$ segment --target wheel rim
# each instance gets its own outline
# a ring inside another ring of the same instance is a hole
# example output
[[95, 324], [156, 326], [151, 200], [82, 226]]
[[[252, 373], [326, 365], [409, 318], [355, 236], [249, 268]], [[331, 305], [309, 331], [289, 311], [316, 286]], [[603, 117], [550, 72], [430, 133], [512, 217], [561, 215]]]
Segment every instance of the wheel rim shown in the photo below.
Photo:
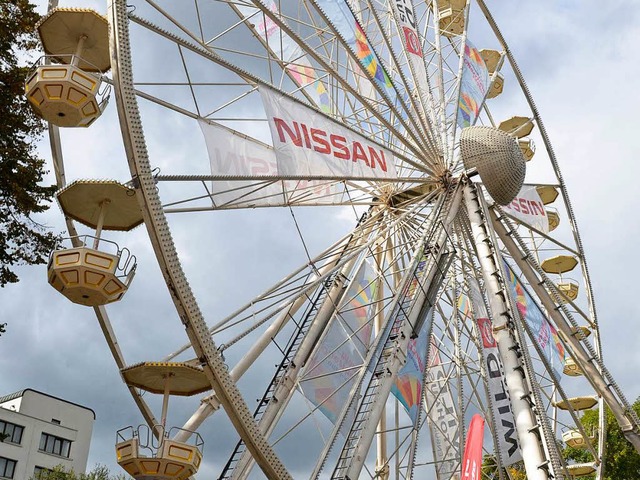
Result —
[[[382, 107], [376, 106], [362, 94], [363, 89], [357, 90], [357, 81], [350, 85], [346, 77], [353, 75], [349, 68], [355, 69], [354, 52], [349, 53], [342, 45], [342, 55], [346, 60], [333, 59], [325, 49], [325, 58], [313, 54], [315, 50], [309, 37], [306, 41], [305, 53], [311, 55], [315, 66], [321, 63], [328, 69], [321, 74], [335, 81], [334, 90], [346, 97], [342, 108], [338, 105], [333, 105], [330, 111], [331, 115], [356, 130], [370, 135], [380, 143], [388, 146], [403, 160], [400, 164], [404, 177], [414, 176], [420, 173], [421, 177], [412, 182], [397, 182], [390, 187], [381, 188], [379, 184], [371, 182], [362, 185], [349, 185], [354, 193], [344, 204], [376, 205], [378, 219], [376, 228], [386, 230], [397, 227], [397, 237], [406, 236], [404, 240], [395, 240], [394, 250], [399, 251], [398, 258], [402, 257], [402, 252], [410, 251], [409, 246], [413, 244], [420, 235], [420, 230], [415, 226], [415, 222], [429, 220], [439, 192], [423, 194], [418, 200], [412, 199], [400, 208], [391, 200], [396, 200], [400, 191], [415, 189], [417, 185], [433, 184], [439, 189], [447, 185], [443, 173], [447, 168], [454, 177], [461, 172], [462, 168], [457, 156], [455, 111], [450, 105], [457, 103], [457, 95], [446, 97], [446, 86], [455, 85], [460, 75], [460, 56], [455, 54], [455, 61], [451, 61], [453, 53], [464, 41], [467, 35], [467, 28], [463, 29], [461, 35], [450, 38], [440, 35], [432, 20], [433, 12], [424, 7], [420, 16], [423, 20], [424, 30], [428, 33], [430, 28], [436, 33], [431, 44], [431, 53], [425, 48], [425, 57], [436, 60], [427, 63], [427, 68], [435, 68], [435, 72], [430, 72], [430, 79], [440, 78], [441, 89], [432, 89], [434, 97], [439, 91], [441, 102], [437, 105], [419, 107], [415, 100], [400, 100], [409, 88], [400, 89], [396, 93], [399, 98], [391, 98], [373, 83]], [[440, 343], [442, 347], [441, 353], [455, 360], [448, 375], [453, 375], [449, 387], [453, 389], [458, 408], [457, 415], [458, 421], [462, 424], [468, 423], [468, 416], [473, 410], [483, 407], [470, 407], [470, 397], [463, 394], [465, 387], [471, 385], [478, 404], [482, 396], [471, 380], [464, 380], [466, 375], [461, 373], [465, 368], [470, 369], [474, 363], [463, 361], [465, 339], [468, 345], [478, 341], [474, 333], [465, 328], [458, 314], [452, 315], [458, 310], [452, 307], [453, 299], [468, 290], [463, 281], [465, 268], [470, 272], [478, 268], [473, 262], [474, 251], [463, 231], [464, 221], [452, 233], [452, 242], [462, 252], [456, 260], [456, 264], [443, 283], [448, 287], [440, 292], [439, 299], [440, 311], [435, 314], [434, 318], [440, 315], [440, 321], [434, 320], [435, 331], [439, 325], [441, 332]], [[229, 38], [233, 38], [234, 30], [243, 28], [250, 33], [248, 37], [258, 43], [251, 48], [263, 48], [262, 54], [272, 57], [277, 53], [261, 44], [257, 31], [241, 23], [237, 25], [238, 20], [230, 21], [224, 28], [218, 27], [220, 34], [209, 47], [209, 51], [188, 46], [188, 42], [194, 42], [197, 38], [185, 36], [184, 29], [175, 30], [177, 35], [181, 35], [186, 41], [181, 40], [158, 30], [134, 11], [132, 24], [142, 27], [140, 31], [152, 32], [154, 36], [175, 45], [179, 45], [179, 57], [183, 63], [187, 81], [185, 87], [189, 89], [194, 99], [197, 86], [213, 89], [220, 92], [220, 87], [229, 86], [227, 82], [221, 82], [215, 85], [201, 85], [187, 73], [199, 70], [201, 58], [215, 65], [215, 71], [224, 71], [231, 72], [237, 77], [248, 70], [251, 65], [243, 63], [250, 56], [254, 58], [258, 55], [251, 50], [243, 54], [226, 47]], [[580, 259], [579, 264], [583, 274], [579, 282], [579, 290], [587, 295], [582, 304], [570, 303], [569, 307], [576, 316], [584, 318], [594, 326], [593, 342], [596, 350], [599, 354], [599, 341], [590, 283], [579, 236], [576, 228], [570, 203], [552, 151], [549, 146], [544, 129], [533, 103], [531, 116], [536, 117], [535, 124], [543, 133], [542, 140], [549, 150], [548, 160], [557, 180], [557, 188], [560, 190], [563, 204], [559, 208], [570, 222], [571, 227], [569, 231], [572, 237], [572, 243], [564, 239], [568, 232], [552, 237], [530, 229], [524, 224], [520, 223], [517, 229], [532, 238], [526, 241], [520, 239], [520, 249], [524, 248], [523, 243], [537, 256], [547, 251], [545, 247], [551, 244], [553, 250], [575, 252]], [[277, 76], [270, 77], [265, 75], [259, 76], [260, 67], [254, 66], [255, 72], [248, 71], [249, 75], [243, 79], [245, 89], [251, 90], [248, 94], [245, 92], [224, 98], [218, 99], [218, 106], [225, 106], [220, 111], [228, 112], [243, 106], [244, 101], [250, 102], [256, 98], [255, 84], [266, 83], [278, 84]], [[191, 111], [180, 105], [181, 95], [173, 93], [165, 96], [161, 94], [138, 91], [138, 98], [151, 101], [151, 104], [160, 105], [177, 118], [182, 116], [187, 118], [201, 115], [206, 109], [204, 103], [196, 102]], [[211, 181], [203, 172], [204, 177], [177, 177], [183, 172], [176, 172], [176, 176], [159, 176], [161, 190], [172, 181], [183, 180], [186, 185], [192, 185], [195, 180], [201, 182], [206, 192], [207, 184], [201, 180]], [[357, 18], [369, 12], [368, 21], [362, 20], [365, 30], [375, 32], [384, 22], [384, 18], [373, 15], [364, 7], [362, 12], [355, 11]], [[406, 60], [402, 63], [396, 54], [397, 66], [404, 74], [393, 77], [394, 84], [411, 83], [404, 77], [414, 73]], [[385, 59], [392, 54], [384, 38], [380, 38], [373, 46], [379, 57]], [[229, 125], [247, 122], [246, 116], [236, 116], [226, 117], [211, 117], [214, 121]], [[552, 394], [548, 394], [548, 399], [544, 400], [542, 392], [547, 391], [543, 387], [539, 394], [550, 419], [556, 420], [555, 410], [551, 408]], [[176, 208], [172, 203], [185, 201], [180, 190], [176, 188], [177, 196], [164, 201], [166, 213]], [[117, 98], [121, 121], [133, 112], [133, 107], [126, 105], [122, 98]], [[145, 140], [137, 130], [137, 126], [128, 125], [124, 127], [125, 137], [138, 135], [144, 144]], [[140, 171], [135, 172], [142, 182], [156, 183], [149, 168], [143, 175]], [[161, 225], [154, 225], [150, 219], [145, 220], [153, 235], [166, 228]], [[326, 20], [326, 12], [315, 10], [312, 4], [306, 8], [315, 13], [319, 22]], [[184, 54], [189, 51], [200, 58], [194, 61], [193, 67], [186, 67], [188, 61]], [[539, 373], [541, 384], [547, 374], [543, 365], [540, 363], [532, 369]], [[594, 445], [594, 452], [598, 460], [604, 438], [603, 432], [597, 432], [601, 445]], [[559, 458], [552, 458], [553, 472], [562, 472], [562, 462]], [[283, 76], [279, 81], [289, 80], [289, 90], [284, 90], [294, 95], [299, 86]], [[204, 209], [198, 202], [198, 196], [192, 196], [186, 204], [195, 205], [194, 209], [199, 210]], [[322, 32], [336, 32], [336, 27], [324, 21]], [[149, 18], [167, 18], [160, 10], [149, 13]], [[286, 26], [276, 15], [271, 19], [286, 32]], [[301, 17], [297, 28], [309, 21], [310, 17], [300, 13]], [[557, 424], [568, 428], [572, 425], [570, 421], [558, 420]], [[419, 459], [400, 466], [407, 472], [410, 464], [420, 464]], [[286, 22], [296, 23], [292, 13], [287, 12]], [[313, 101], [312, 95], [308, 94], [298, 96], [302, 100]], [[145, 85], [143, 81], [138, 87], [160, 88], [160, 85]], [[213, 59], [215, 55], [225, 55], [230, 59], [223, 60]], [[476, 382], [483, 383], [482, 374], [476, 374]], [[530, 352], [531, 362], [536, 363], [536, 353]], [[334, 184], [336, 179], [319, 180], [328, 184]], [[231, 8], [228, 12], [237, 14], [243, 11]], [[553, 448], [547, 447], [549, 456], [554, 457]], [[615, 393], [623, 403], [625, 399], [620, 392]], [[124, 46], [119, 44], [115, 50], [121, 53]], [[335, 63], [334, 71], [328, 68], [331, 64], [330, 59]], [[342, 39], [334, 39], [335, 44], [344, 43]], [[151, 202], [148, 198], [144, 204], [148, 209]], [[140, 5], [141, 15], [143, 9], [152, 7]], [[118, 81], [114, 73], [114, 80], [122, 86], [122, 80]], [[411, 258], [411, 254], [405, 253], [407, 262]], [[464, 262], [464, 255], [468, 256], [466, 268]], [[441, 306], [449, 304], [449, 312]], [[179, 25], [186, 26], [190, 21], [185, 21]], [[366, 114], [362, 117], [360, 113], [364, 108]], [[171, 88], [167, 79], [164, 86]], [[345, 111], [344, 105], [353, 105]], [[462, 445], [458, 443], [458, 451], [462, 450]], [[293, 36], [296, 29], [292, 28], [290, 32]], [[264, 13], [256, 13], [266, 19]], [[378, 212], [382, 209], [387, 209], [383, 214]], [[480, 370], [477, 359], [474, 364]], [[384, 132], [382, 126], [387, 128], [389, 132]], [[516, 76], [520, 74], [516, 66]], [[239, 335], [230, 336], [232, 340]], [[366, 198], [375, 198], [373, 202]], [[428, 459], [421, 463], [430, 463]], [[279, 73], [283, 74], [282, 65]], [[259, 136], [266, 136], [264, 131]], [[472, 382], [465, 386], [465, 381]], [[283, 446], [281, 451], [288, 451]], [[392, 24], [390, 17], [386, 20]], [[441, 99], [450, 98], [448, 102]], [[134, 57], [134, 68], [137, 63]], [[409, 455], [405, 450], [404, 457]], [[172, 104], [167, 100], [172, 98]], [[171, 270], [177, 267], [167, 267]], [[307, 273], [313, 273], [311, 268]], [[176, 28], [175, 22], [171, 27]], [[458, 66], [457, 70], [451, 65]], [[487, 450], [492, 451], [491, 445]], [[390, 239], [394, 235], [388, 234]], [[374, 471], [370, 466], [369, 471]], [[326, 279], [321, 276], [320, 280]], [[272, 460], [267, 461], [270, 465]], [[242, 132], [242, 128], [237, 129]]]

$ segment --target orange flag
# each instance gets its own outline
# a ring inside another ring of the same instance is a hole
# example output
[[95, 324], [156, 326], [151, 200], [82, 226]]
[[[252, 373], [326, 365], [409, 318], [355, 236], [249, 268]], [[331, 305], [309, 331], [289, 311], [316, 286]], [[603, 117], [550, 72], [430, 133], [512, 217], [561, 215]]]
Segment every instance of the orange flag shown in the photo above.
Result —
[[481, 476], [482, 454], [482, 450], [484, 431], [484, 419], [476, 413], [471, 420], [468, 434], [465, 445], [462, 466], [462, 473], [461, 480], [480, 480]]

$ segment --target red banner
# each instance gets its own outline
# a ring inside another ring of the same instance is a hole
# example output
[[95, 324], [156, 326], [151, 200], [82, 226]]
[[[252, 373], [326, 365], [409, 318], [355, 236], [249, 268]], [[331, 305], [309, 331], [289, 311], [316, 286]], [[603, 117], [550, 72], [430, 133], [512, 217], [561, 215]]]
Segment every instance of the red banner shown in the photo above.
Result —
[[481, 476], [482, 456], [482, 450], [484, 431], [484, 419], [476, 413], [471, 420], [468, 434], [465, 445], [465, 449], [463, 457], [461, 480], [480, 480]]

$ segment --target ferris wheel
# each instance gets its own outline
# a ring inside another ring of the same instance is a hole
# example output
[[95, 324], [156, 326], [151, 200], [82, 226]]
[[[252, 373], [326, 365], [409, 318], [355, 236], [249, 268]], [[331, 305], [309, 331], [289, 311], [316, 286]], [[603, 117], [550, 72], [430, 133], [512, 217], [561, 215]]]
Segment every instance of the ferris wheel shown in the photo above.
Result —
[[[407, 0], [195, 1], [109, 0], [105, 15], [88, 9], [52, 6], [38, 27], [45, 52], [27, 82], [27, 95], [37, 112], [49, 121], [59, 204], [66, 217], [70, 240], [50, 257], [49, 282], [71, 301], [94, 309], [118, 368], [146, 424], [117, 431], [117, 461], [133, 478], [185, 479], [197, 473], [203, 461], [219, 479], [355, 478], [460, 478], [469, 422], [478, 413], [485, 421], [483, 478], [511, 478], [510, 468], [522, 468], [530, 479], [602, 477], [605, 445], [604, 404], [608, 405], [631, 443], [640, 450], [640, 422], [601, 359], [600, 337], [592, 287], [576, 221], [551, 142], [523, 75], [484, 0]], [[158, 356], [129, 365], [110, 319], [108, 303], [127, 304], [129, 287], [143, 288], [148, 276], [135, 276], [139, 254], [126, 246], [127, 232], [143, 223], [166, 289], [156, 295], [168, 298], [176, 309], [155, 325], [133, 324]], [[64, 127], [119, 130], [131, 176], [116, 180], [66, 180]], [[188, 336], [183, 342], [160, 344], [154, 336], [166, 322], [182, 323]], [[598, 429], [587, 431], [579, 421], [585, 410], [599, 408]], [[143, 391], [162, 395], [162, 411], [154, 413]], [[195, 396], [176, 413], [170, 396]], [[289, 242], [276, 259], [269, 242]], [[583, 452], [579, 464], [564, 453], [566, 447]], [[181, 423], [173, 426], [167, 422], [170, 403]], [[110, 125], [101, 116], [107, 108], [117, 110]], [[203, 429], [214, 421], [223, 426], [206, 436]], [[218, 291], [239, 299], [235, 308]]]

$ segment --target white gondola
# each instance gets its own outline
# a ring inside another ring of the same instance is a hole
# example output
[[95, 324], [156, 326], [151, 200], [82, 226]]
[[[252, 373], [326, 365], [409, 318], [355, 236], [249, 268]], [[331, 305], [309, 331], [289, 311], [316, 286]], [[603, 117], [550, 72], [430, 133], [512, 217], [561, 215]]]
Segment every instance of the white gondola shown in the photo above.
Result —
[[110, 86], [103, 83], [102, 75], [110, 69], [110, 61], [108, 43], [108, 26], [106, 18], [91, 9], [54, 9], [38, 23], [38, 32], [46, 54], [37, 61], [26, 82], [25, 88], [27, 97], [36, 113], [44, 119], [60, 127], [88, 127], [102, 114], [108, 102]]
[[464, 28], [464, 12], [466, 1], [464, 0], [446, 0], [438, 2], [438, 11], [439, 27], [443, 35], [450, 36], [463, 34]]
[[211, 389], [208, 379], [201, 368], [182, 363], [168, 362], [143, 362], [122, 369], [121, 374], [126, 384], [153, 393], [163, 394], [161, 424], [154, 425], [152, 429], [145, 425], [134, 428], [130, 426], [117, 431], [116, 455], [119, 465], [130, 475], [138, 480], [145, 480], [151, 478], [158, 480], [184, 480], [196, 474], [202, 461], [203, 440], [198, 433], [175, 427], [167, 430], [166, 423], [169, 395], [189, 396], [204, 392]]
[[[588, 445], [587, 441], [580, 431], [576, 429], [571, 429], [563, 432], [562, 437], [563, 442], [568, 446], [573, 448], [584, 449], [588, 448]], [[589, 437], [589, 443], [593, 443], [595, 441], [595, 437]]]
[[136, 200], [134, 190], [114, 181], [76, 181], [57, 193], [57, 198], [61, 208], [67, 217], [72, 218], [96, 230], [94, 235], [83, 235], [67, 239], [71, 244], [70, 248], [61, 248], [53, 251], [49, 259], [48, 272], [49, 283], [74, 303], [90, 306], [104, 305], [121, 299], [126, 292], [134, 276], [136, 268], [136, 258], [125, 248], [120, 248], [117, 243], [100, 238], [103, 230], [116, 230], [127, 231], [142, 223], [142, 216]]
[[479, 52], [487, 68], [489, 75], [492, 76], [493, 80], [487, 94], [487, 98], [490, 99], [494, 98], [501, 94], [504, 88], [504, 81], [505, 83], [504, 75], [498, 71], [502, 57], [501, 53], [496, 50], [487, 49], [483, 49]]

